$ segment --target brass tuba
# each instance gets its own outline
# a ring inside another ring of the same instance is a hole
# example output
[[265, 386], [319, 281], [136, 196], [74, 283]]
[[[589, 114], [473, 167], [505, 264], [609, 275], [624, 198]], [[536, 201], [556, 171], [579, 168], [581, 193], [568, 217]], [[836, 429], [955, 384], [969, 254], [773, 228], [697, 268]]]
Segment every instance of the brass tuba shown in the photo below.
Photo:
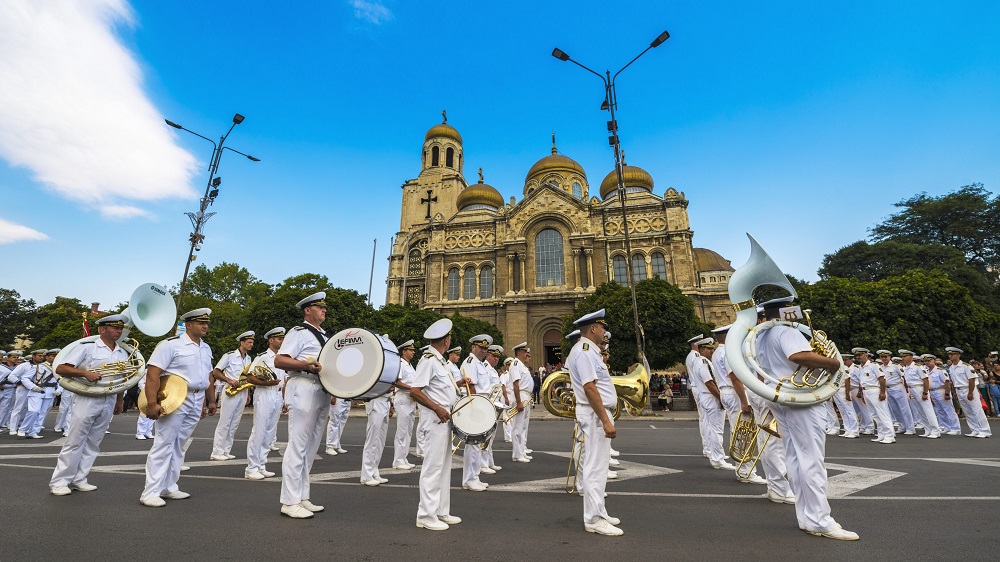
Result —
[[230, 385], [224, 391], [227, 396], [232, 397], [245, 390], [256, 385], [247, 378], [249, 374], [260, 380], [265, 381], [273, 381], [277, 378], [274, 372], [261, 360], [254, 365], [253, 363], [244, 368], [240, 375], [236, 386]]
[[[614, 419], [619, 419], [623, 410], [634, 416], [639, 416], [647, 405], [649, 396], [649, 376], [644, 366], [639, 363], [631, 365], [628, 375], [611, 377], [618, 399], [613, 412]], [[549, 375], [542, 383], [540, 390], [540, 397], [545, 409], [555, 416], [575, 419], [575, 398], [568, 371], [560, 370]]]

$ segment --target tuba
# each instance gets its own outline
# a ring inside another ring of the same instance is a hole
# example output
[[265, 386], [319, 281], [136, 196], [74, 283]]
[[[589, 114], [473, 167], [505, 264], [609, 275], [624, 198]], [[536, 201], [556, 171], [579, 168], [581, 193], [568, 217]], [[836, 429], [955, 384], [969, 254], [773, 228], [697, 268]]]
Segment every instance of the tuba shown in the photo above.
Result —
[[[618, 399], [613, 412], [613, 419], [619, 419], [623, 410], [634, 416], [639, 416], [647, 405], [649, 394], [649, 376], [644, 366], [638, 362], [631, 366], [627, 375], [611, 377]], [[545, 409], [555, 416], [566, 418], [575, 418], [575, 396], [571, 385], [569, 371], [561, 370], [550, 374], [542, 383], [540, 390], [540, 397]]]
[[[768, 400], [790, 406], [806, 406], [824, 402], [833, 396], [841, 387], [847, 373], [836, 345], [821, 331], [813, 331], [807, 310], [806, 315], [808, 326], [796, 321], [798, 317], [781, 320], [773, 319], [757, 325], [756, 303], [753, 298], [753, 291], [764, 285], [774, 285], [784, 288], [794, 297], [798, 295], [781, 270], [753, 237], [747, 234], [752, 246], [749, 260], [731, 275], [729, 286], [730, 298], [737, 312], [735, 321], [730, 328], [727, 339], [726, 358], [732, 371], [748, 389]], [[805, 370], [800, 369], [789, 375], [778, 377], [765, 371], [757, 361], [757, 338], [769, 329], [779, 325], [784, 325], [796, 329], [809, 338], [813, 351], [837, 360], [841, 365], [836, 372]]]
[[97, 341], [100, 336], [94, 335], [77, 340], [64, 347], [53, 360], [52, 369], [59, 379], [60, 386], [75, 393], [90, 396], [102, 396], [119, 393], [136, 385], [145, 374], [145, 359], [139, 351], [139, 346], [136, 340], [127, 337], [131, 329], [135, 328], [152, 337], [162, 336], [173, 326], [176, 315], [176, 305], [164, 286], [148, 283], [137, 287], [131, 296], [128, 307], [122, 314], [128, 318], [121, 336], [116, 342], [130, 355], [125, 361], [107, 363], [92, 370], [102, 375], [102, 379], [92, 383], [81, 377], [59, 377], [56, 371], [69, 355], [78, 345]]

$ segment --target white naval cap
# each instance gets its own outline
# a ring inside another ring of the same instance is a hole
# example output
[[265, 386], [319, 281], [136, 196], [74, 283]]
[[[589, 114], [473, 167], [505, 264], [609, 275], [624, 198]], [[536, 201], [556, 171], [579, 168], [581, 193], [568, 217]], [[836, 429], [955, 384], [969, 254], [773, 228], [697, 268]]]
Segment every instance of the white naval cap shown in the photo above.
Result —
[[13, 350], [8, 353], [8, 356], [23, 356], [23, 352], [19, 350]]
[[702, 333], [701, 333], [687, 340], [687, 343], [692, 344], [699, 340], [704, 338], [704, 334]]
[[516, 345], [512, 347], [512, 351], [516, 353], [518, 351], [523, 349], [525, 352], [529, 352], [530, 353], [527, 342], [523, 342], [521, 343]]
[[934, 355], [930, 353], [926, 353], [920, 356], [920, 358], [924, 360], [930, 360], [938, 358]]
[[419, 350], [420, 352], [424, 352], [430, 348], [430, 344], [422, 346]]
[[453, 326], [453, 322], [447, 318], [442, 318], [430, 325], [425, 331], [423, 335], [424, 339], [431, 341], [439, 340], [447, 336], [451, 333]]
[[413, 339], [411, 339], [397, 346], [397, 351], [402, 351], [408, 349], [415, 350], [415, 343]]
[[896, 352], [901, 356], [908, 355], [913, 356], [917, 355], [914, 352], [907, 349], [900, 349]]
[[481, 334], [476, 336], [475, 336], [469, 340], [469, 343], [476, 345], [482, 348], [487, 348], [493, 343], [493, 339], [490, 335], [486, 334]]
[[709, 347], [714, 346], [715, 342], [714, 338], [707, 337], [693, 343], [700, 348], [704, 346]]
[[181, 320], [188, 322], [209, 322], [212, 311], [210, 308], [198, 308], [181, 315]]
[[237, 336], [236, 340], [241, 342], [246, 339], [255, 339], [255, 333], [253, 330], [249, 330]]
[[46, 351], [46, 349], [42, 348], [44, 349], [38, 349], [34, 350], [29, 354], [33, 355], [37, 355], [36, 354], [40, 355], [44, 355]]
[[123, 314], [112, 314], [99, 319], [94, 323], [98, 326], [124, 327], [125, 323], [129, 318]]
[[53, 348], [46, 351], [45, 354], [46, 355], [58, 354], [61, 350], [61, 348]]
[[488, 348], [488, 352], [494, 355], [499, 357], [500, 355], [504, 353], [504, 348], [499, 345], [490, 345]]
[[462, 350], [462, 346], [457, 346], [447, 350], [446, 354], [447, 352], [448, 354], [452, 353], [458, 353], [460, 354]]
[[955, 353], [960, 354], [964, 353], [964, 351], [959, 348], [955, 347], [945, 347], [945, 351], [949, 354]]
[[577, 329], [565, 335], [565, 339], [569, 340], [573, 340], [574, 338], [578, 338], [582, 335], [579, 329]]
[[612, 335], [610, 331], [606, 331], [603, 338], [604, 342], [609, 342], [611, 338]]
[[583, 316], [574, 321], [574, 325], [581, 328], [596, 323], [606, 326], [605, 315], [606, 314], [605, 309], [601, 309]]
[[514, 358], [510, 357], [509, 357], [505, 359], [503, 363], [505, 366], [509, 366], [514, 360]]
[[890, 356], [892, 355], [891, 351], [884, 349], [880, 349], [876, 351], [877, 355], [881, 356], [885, 355], [886, 356]]
[[843, 353], [841, 353], [841, 358], [845, 360], [848, 359], [849, 359], [853, 360], [854, 358], [853, 354]]
[[897, 356], [893, 356], [890, 360], [894, 363], [898, 363], [902, 361], [902, 358]]
[[862, 353], [866, 354], [870, 354], [870, 352], [867, 348], [859, 347], [855, 347], [851, 349], [851, 352], [856, 355]]
[[280, 326], [270, 330], [264, 334], [264, 338], [269, 338], [273, 336], [284, 336], [286, 332], [285, 328]]
[[7, 356], [7, 352], [4, 350], [0, 350], [0, 356]]
[[326, 306], [325, 299], [327, 293], [320, 291], [309, 296], [299, 301], [296, 305], [298, 308], [303, 309], [309, 306], [317, 305], [320, 306]]
[[762, 309], [773, 308], [785, 305], [790, 304], [795, 300], [795, 296], [787, 296], [783, 297], [772, 299], [759, 304], [758, 306]]
[[728, 324], [730, 325], [727, 325], [715, 328], [710, 331], [714, 334], [722, 333], [724, 332], [728, 332], [733, 324]]

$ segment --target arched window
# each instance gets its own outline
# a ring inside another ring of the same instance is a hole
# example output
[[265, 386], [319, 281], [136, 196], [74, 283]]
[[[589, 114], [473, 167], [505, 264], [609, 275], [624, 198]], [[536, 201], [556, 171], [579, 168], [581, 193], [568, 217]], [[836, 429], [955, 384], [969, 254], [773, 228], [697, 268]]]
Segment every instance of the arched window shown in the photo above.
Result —
[[480, 297], [484, 299], [488, 299], [493, 297], [493, 271], [491, 266], [483, 266], [480, 271]]
[[451, 146], [446, 149], [446, 166], [454, 168], [454, 150]]
[[475, 269], [471, 266], [464, 269], [463, 288], [463, 299], [474, 299], [476, 295], [476, 280]]
[[651, 256], [652, 273], [654, 277], [665, 281], [667, 278], [666, 274], [665, 259], [663, 254], [659, 252], [654, 252]]
[[448, 300], [457, 300], [459, 297], [459, 270], [456, 268], [450, 268], [448, 275]]
[[633, 283], [636, 283], [647, 278], [647, 270], [645, 261], [645, 257], [641, 254], [634, 254], [632, 257], [632, 263]]
[[408, 276], [421, 275], [423, 272], [421, 251], [418, 249], [414, 249], [410, 251], [408, 260], [407, 273]]
[[433, 146], [435, 147], [432, 147], [432, 159], [431, 166], [439, 166], [439, 149], [437, 146]]
[[627, 285], [627, 265], [624, 257], [619, 255], [613, 258], [613, 276], [615, 282], [621, 285]]
[[583, 198], [582, 186], [577, 182], [573, 182], [572, 187], [572, 195], [578, 198]]
[[716, 281], [716, 277], [715, 276], [711, 276], [710, 278], [710, 282], [713, 283], [717, 282]]
[[564, 267], [563, 242], [561, 234], [553, 229], [545, 229], [536, 236], [535, 251], [536, 286], [540, 287], [564, 285]]

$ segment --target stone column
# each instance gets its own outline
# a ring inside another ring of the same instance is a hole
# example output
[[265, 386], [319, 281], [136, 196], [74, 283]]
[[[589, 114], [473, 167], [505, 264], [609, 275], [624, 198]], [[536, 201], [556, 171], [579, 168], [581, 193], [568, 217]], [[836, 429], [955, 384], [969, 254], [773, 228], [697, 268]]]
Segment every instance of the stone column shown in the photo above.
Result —
[[588, 289], [593, 289], [595, 285], [593, 269], [593, 248], [586, 248], [584, 251], [586, 255], [586, 259], [588, 272]]
[[476, 270], [476, 280], [475, 295], [475, 299], [480, 299], [480, 294], [481, 286], [480, 288], [481, 274], [481, 267], [477, 265]]
[[514, 260], [515, 254], [507, 254], [507, 265], [508, 273], [507, 277], [508, 289], [507, 294], [510, 295], [514, 293]]
[[573, 261], [575, 279], [574, 282], [574, 288], [580, 288], [581, 284], [579, 262], [579, 252], [575, 249], [573, 249], [570, 254], [572, 263]]
[[518, 259], [520, 267], [520, 286], [522, 294], [526, 292], [525, 271], [526, 267], [525, 266], [526, 260], [524, 259], [526, 255], [518, 254]]

